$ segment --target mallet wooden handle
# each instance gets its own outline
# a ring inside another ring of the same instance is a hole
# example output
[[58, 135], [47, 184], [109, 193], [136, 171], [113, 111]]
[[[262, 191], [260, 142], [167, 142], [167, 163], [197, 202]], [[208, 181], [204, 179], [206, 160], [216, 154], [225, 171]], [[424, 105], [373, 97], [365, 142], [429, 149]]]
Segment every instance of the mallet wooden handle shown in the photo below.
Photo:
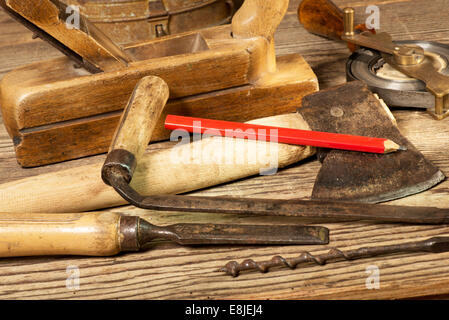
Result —
[[114, 255], [121, 251], [120, 245], [119, 226], [120, 215], [114, 213], [96, 212], [97, 213], [53, 214], [40, 214], [26, 215], [18, 213], [0, 213], [0, 257], [25, 256], [50, 255], [72, 255], [105, 256]]
[[[243, 140], [230, 145], [230, 149], [224, 148], [233, 138], [217, 137], [211, 137], [195, 142], [176, 146], [172, 148], [144, 154], [134, 174], [131, 186], [141, 193], [147, 195], [176, 194], [200, 189], [259, 174], [261, 170], [273, 165], [282, 168], [295, 163], [314, 154], [316, 149], [308, 147], [278, 144], [275, 149], [262, 142]], [[26, 178], [0, 185], [0, 212], [20, 212], [24, 213], [41, 212], [73, 212], [88, 211], [127, 204], [114, 189], [103, 182], [99, 174], [103, 164], [101, 160], [99, 163], [77, 167]], [[249, 123], [311, 130], [305, 120], [297, 113], [293, 113], [254, 120]], [[258, 154], [254, 162], [230, 162], [215, 160], [215, 155], [230, 152], [237, 158], [238, 155], [248, 155], [251, 150], [256, 150]], [[193, 151], [202, 150], [198, 154]]]

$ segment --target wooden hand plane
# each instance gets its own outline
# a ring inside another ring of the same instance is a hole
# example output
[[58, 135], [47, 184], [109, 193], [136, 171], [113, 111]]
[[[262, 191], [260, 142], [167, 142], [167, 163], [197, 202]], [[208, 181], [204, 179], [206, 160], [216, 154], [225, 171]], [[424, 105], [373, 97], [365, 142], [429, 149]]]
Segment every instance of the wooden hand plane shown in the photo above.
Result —
[[5, 126], [13, 140], [18, 161], [24, 167], [37, 166], [106, 152], [124, 107], [136, 83], [144, 76], [153, 75], [161, 77], [169, 85], [170, 95], [168, 103], [153, 134], [153, 141], [168, 139], [171, 134], [162, 126], [166, 114], [184, 115], [235, 121], [242, 121], [294, 111], [301, 103], [302, 97], [318, 90], [318, 82], [312, 70], [299, 54], [292, 54], [276, 58], [274, 47], [274, 34], [285, 14], [288, 6], [288, 0], [246, 0], [234, 16], [231, 24], [173, 35], [122, 47], [116, 44], [81, 14], [78, 28], [66, 28], [66, 5], [56, 0], [41, 0], [38, 4], [25, 0], [0, 0], [0, 5], [8, 12], [21, 21], [41, 38], [47, 39], [68, 56], [35, 63], [13, 70], [2, 79], [0, 86], [0, 100]]

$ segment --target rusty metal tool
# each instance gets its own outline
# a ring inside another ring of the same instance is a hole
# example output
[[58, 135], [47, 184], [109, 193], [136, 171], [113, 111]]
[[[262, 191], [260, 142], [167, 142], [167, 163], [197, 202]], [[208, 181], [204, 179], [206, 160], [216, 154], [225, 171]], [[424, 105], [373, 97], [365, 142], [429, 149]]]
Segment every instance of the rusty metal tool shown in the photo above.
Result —
[[168, 240], [183, 245], [246, 245], [269, 244], [273, 245], [288, 244], [327, 244], [329, 240], [329, 230], [323, 227], [282, 225], [278, 226], [258, 225], [200, 224], [177, 224], [166, 226], [156, 226], [139, 217], [109, 212], [88, 212], [90, 213], [44, 214], [2, 213], [0, 217], [0, 257], [60, 255], [110, 256], [123, 252], [146, 250], [153, 240]]
[[344, 129], [346, 134], [389, 138], [408, 150], [386, 155], [377, 155], [362, 153], [354, 153], [337, 150], [318, 150], [318, 159], [322, 162], [322, 166], [317, 176], [312, 193], [312, 199], [321, 200], [333, 200], [355, 202], [377, 203], [397, 199], [421, 192], [434, 186], [445, 179], [445, 175], [434, 165], [407, 139], [402, 135], [390, 110], [374, 96], [363, 82], [357, 81], [328, 90], [324, 90], [316, 94], [309, 95], [303, 99], [303, 107], [298, 110], [310, 126], [312, 130], [332, 132], [339, 132]]
[[[419, 43], [411, 44], [397, 43], [393, 41], [391, 35], [385, 32], [378, 33], [374, 34], [368, 31], [358, 32], [354, 26], [354, 9], [349, 7], [342, 11], [329, 0], [305, 0], [301, 4], [298, 10], [298, 15], [300, 20], [308, 31], [334, 39], [338, 38], [356, 46], [372, 49], [381, 53], [382, 58], [387, 64], [408, 77], [419, 80], [425, 83], [426, 90], [434, 96], [434, 106], [433, 110], [427, 110], [437, 121], [449, 116], [449, 76], [441, 73], [441, 62], [436, 55], [427, 50], [427, 45], [420, 46]], [[326, 21], [326, 17], [333, 17], [332, 23]]]
[[221, 213], [264, 216], [289, 217], [303, 218], [307, 220], [316, 220], [320, 222], [354, 221], [359, 220], [387, 223], [432, 224], [449, 224], [449, 210], [435, 207], [403, 206], [371, 204], [335, 201], [299, 200], [288, 200], [257, 198], [211, 197], [168, 195], [151, 196], [145, 197], [139, 194], [119, 178], [115, 177], [110, 180], [116, 191], [130, 203], [138, 207], [151, 210], [217, 213]]
[[335, 248], [331, 249], [328, 253], [315, 256], [309, 252], [305, 252], [295, 258], [285, 258], [281, 256], [275, 256], [270, 261], [256, 262], [252, 259], [248, 259], [240, 263], [233, 261], [228, 262], [224, 267], [217, 271], [224, 272], [236, 278], [241, 271], [258, 271], [262, 273], [268, 272], [270, 268], [279, 267], [287, 267], [294, 270], [298, 264], [313, 262], [318, 265], [323, 265], [330, 261], [345, 260], [349, 261], [358, 259], [375, 257], [377, 256], [402, 253], [417, 253], [415, 252], [441, 253], [449, 251], [449, 237], [435, 237], [423, 241], [409, 242], [400, 244], [372, 247], [365, 247], [352, 250], [344, 251]]

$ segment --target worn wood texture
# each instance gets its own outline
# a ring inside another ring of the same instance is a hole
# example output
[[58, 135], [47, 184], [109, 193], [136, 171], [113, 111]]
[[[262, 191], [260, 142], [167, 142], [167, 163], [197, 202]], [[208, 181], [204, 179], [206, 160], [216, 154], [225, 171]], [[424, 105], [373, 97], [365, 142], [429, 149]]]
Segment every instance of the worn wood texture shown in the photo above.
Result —
[[[241, 260], [247, 258], [265, 260], [276, 254], [292, 257], [305, 250], [321, 254], [331, 247], [345, 249], [418, 240], [437, 235], [449, 235], [449, 226], [410, 226], [383, 224], [349, 223], [324, 224], [331, 229], [331, 242], [328, 246], [258, 247], [218, 247], [184, 248], [164, 242], [157, 243], [147, 251], [106, 258], [48, 257], [3, 259], [0, 268], [0, 298], [23, 298], [32, 299], [53, 298], [70, 299], [74, 298], [145, 299], [224, 299], [228, 298], [289, 299], [359, 299], [382, 298], [391, 299], [429, 296], [434, 297], [449, 294], [449, 253], [437, 254], [409, 254], [347, 262], [332, 263], [325, 266], [302, 265], [295, 270], [277, 269], [266, 274], [250, 273], [234, 279], [214, 272], [229, 260]], [[337, 6], [355, 5], [357, 17], [363, 17], [366, 5], [377, 4], [381, 11], [381, 29], [392, 33], [395, 39], [420, 39], [449, 43], [448, 1], [400, 0], [370, 1], [336, 0]], [[276, 49], [279, 54], [296, 53], [303, 54], [318, 76], [322, 89], [345, 81], [344, 69], [348, 51], [344, 44], [329, 41], [306, 32], [298, 23], [296, 13], [299, 0], [292, 0], [287, 14], [276, 34]], [[272, 176], [261, 176], [224, 185], [196, 193], [206, 195], [229, 195], [250, 197], [305, 198], [310, 196], [314, 179], [320, 164], [312, 159], [299, 164], [289, 167]], [[447, 156], [449, 149], [447, 120], [436, 121], [421, 110], [395, 110], [394, 115], [403, 134], [445, 173], [449, 175], [449, 163]], [[0, 12], [0, 24], [5, 33], [0, 34], [0, 55], [6, 59], [1, 60], [0, 69], [3, 73], [26, 62], [59, 56], [58, 52], [37, 41], [30, 41], [31, 34]], [[22, 169], [16, 164], [12, 144], [3, 127], [0, 127], [0, 169], [1, 183], [25, 177], [91, 163], [98, 163], [104, 161], [104, 155], [32, 169]], [[189, 214], [150, 212], [130, 207], [120, 207], [112, 211], [141, 215], [157, 225], [184, 222], [215, 222], [256, 223], [267, 222], [266, 218], [245, 217], [228, 215]], [[422, 204], [449, 207], [449, 182], [446, 181], [433, 189], [418, 195], [393, 202], [412, 205]], [[380, 289], [368, 290], [365, 285], [367, 266], [378, 266], [380, 273]], [[67, 266], [77, 266], [80, 271], [80, 290], [66, 288]], [[151, 145], [150, 150], [163, 149], [166, 144]]]
[[[329, 38], [340, 40], [343, 32], [343, 17], [342, 10], [334, 5], [334, 3], [326, 0], [303, 0], [298, 9], [298, 18], [305, 29], [314, 34], [320, 35]], [[325, 21], [325, 25], [315, 23], [318, 21]]]
[[126, 67], [127, 63], [132, 61], [121, 48], [115, 44], [101, 31], [80, 14], [79, 28], [67, 28], [65, 19], [63, 17], [67, 14], [66, 9], [66, 5], [61, 3], [57, 5], [47, 0], [41, 1], [37, 4], [32, 1], [1, 0], [0, 4], [4, 9], [9, 11], [24, 18], [40, 29], [36, 32], [44, 31], [76, 53], [91, 64], [92, 69], [107, 71], [117, 70]]

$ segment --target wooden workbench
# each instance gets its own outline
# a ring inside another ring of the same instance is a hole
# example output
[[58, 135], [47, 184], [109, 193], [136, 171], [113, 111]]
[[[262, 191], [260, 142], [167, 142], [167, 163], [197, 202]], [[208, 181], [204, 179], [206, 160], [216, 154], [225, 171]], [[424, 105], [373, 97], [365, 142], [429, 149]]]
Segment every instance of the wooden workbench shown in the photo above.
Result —
[[[270, 259], [274, 255], [280, 254], [286, 257], [293, 257], [305, 250], [318, 254], [325, 252], [333, 246], [343, 250], [362, 246], [390, 244], [423, 239], [437, 235], [449, 235], [449, 226], [411, 226], [359, 223], [324, 223], [331, 231], [331, 242], [329, 246], [237, 247], [213, 247], [187, 248], [168, 243], [157, 243], [148, 251], [107, 258], [49, 257], [3, 259], [0, 263], [0, 299], [43, 299], [47, 298], [66, 299], [76, 298], [89, 299], [319, 299], [354, 299], [426, 297], [442, 296], [449, 293], [449, 253], [437, 254], [408, 254], [329, 264], [325, 266], [305, 265], [294, 270], [275, 269], [266, 274], [245, 273], [235, 279], [215, 271], [228, 261], [252, 258], [258, 261]], [[377, 0], [365, 1], [335, 0], [340, 7], [348, 5], [355, 6], [358, 18], [365, 16], [365, 6], [375, 4], [380, 7], [381, 29], [391, 33], [394, 39], [419, 39], [449, 43], [449, 0]], [[349, 54], [344, 44], [332, 42], [308, 33], [298, 23], [296, 12], [300, 0], [291, 0], [289, 11], [275, 36], [278, 54], [301, 53], [312, 66], [319, 79], [321, 89], [345, 82], [345, 61]], [[286, 199], [309, 197], [319, 166], [318, 160], [311, 159], [281, 171], [277, 175], [256, 177], [194, 193], [205, 195], [230, 195], [246, 197], [268, 197]], [[445, 173], [449, 175], [449, 120], [435, 121], [423, 111], [413, 110], [394, 111], [401, 130], [419, 149]], [[35, 61], [60, 56], [59, 52], [40, 40], [32, 40], [31, 33], [0, 11], [0, 77], [13, 68]], [[0, 183], [83, 164], [103, 162], [103, 155], [32, 169], [23, 169], [16, 163], [12, 143], [3, 125], [0, 125]], [[150, 212], [130, 207], [121, 207], [110, 210], [140, 215], [158, 225], [190, 221], [209, 222], [261, 223], [265, 222], [280, 223], [271, 219], [225, 215]], [[397, 204], [441, 206], [449, 208], [449, 182], [445, 182], [429, 191], [393, 203]], [[377, 266], [380, 272], [380, 289], [367, 289], [366, 284], [368, 266]], [[68, 266], [77, 266], [81, 278], [79, 289], [67, 289], [66, 284]], [[165, 148], [167, 144], [154, 144], [149, 149]], [[296, 223], [296, 219], [289, 219], [288, 223]]]

